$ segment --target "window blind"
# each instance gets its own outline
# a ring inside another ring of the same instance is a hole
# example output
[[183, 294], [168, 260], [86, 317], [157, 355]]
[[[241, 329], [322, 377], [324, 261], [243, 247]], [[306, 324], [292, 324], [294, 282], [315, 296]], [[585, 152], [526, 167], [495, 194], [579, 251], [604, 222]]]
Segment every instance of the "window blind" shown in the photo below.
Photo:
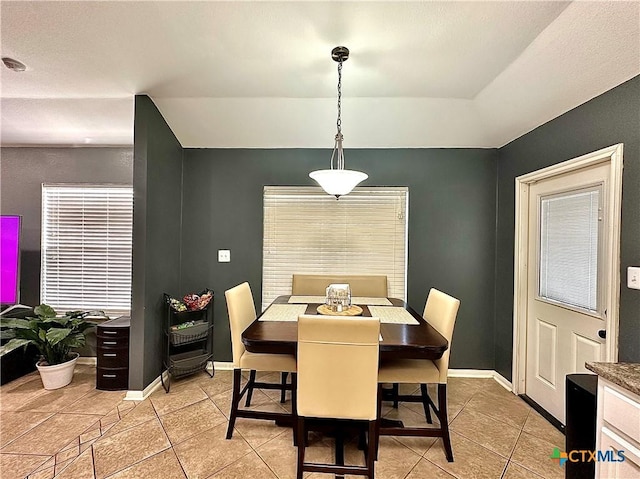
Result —
[[130, 313], [131, 295], [131, 269], [133, 206], [133, 188], [128, 186], [79, 185], [56, 185], [44, 184], [42, 190], [43, 205], [42, 226], [42, 257], [41, 300], [61, 312], [72, 310], [104, 310], [110, 317]]
[[317, 187], [276, 187], [266, 186], [264, 190], [263, 278], [262, 303], [263, 310], [279, 295], [291, 294], [292, 274], [379, 274], [388, 276], [389, 297], [406, 299], [407, 217], [408, 205], [408, 188], [402, 187], [357, 188], [352, 193], [337, 200]]
[[594, 312], [598, 312], [598, 258], [601, 223], [599, 219], [601, 188], [597, 187], [541, 198], [540, 203], [541, 218], [540, 235], [539, 296]]

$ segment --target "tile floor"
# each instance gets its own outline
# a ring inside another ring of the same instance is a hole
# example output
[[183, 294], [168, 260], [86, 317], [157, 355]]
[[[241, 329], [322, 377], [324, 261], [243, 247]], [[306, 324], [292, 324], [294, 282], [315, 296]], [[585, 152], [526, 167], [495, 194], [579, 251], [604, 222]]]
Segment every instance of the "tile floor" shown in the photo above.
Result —
[[[142, 402], [123, 401], [124, 392], [95, 391], [95, 367], [79, 366], [70, 386], [54, 391], [45, 391], [36, 372], [0, 387], [0, 478], [121, 479], [125, 478], [200, 479], [236, 479], [243, 478], [294, 479], [296, 450], [292, 445], [291, 431], [264, 421], [238, 419], [232, 441], [224, 440], [231, 393], [231, 372], [218, 370], [213, 380], [203, 373], [174, 383], [168, 395], [161, 389]], [[549, 458], [555, 446], [564, 449], [564, 436], [521, 400], [490, 379], [451, 378], [449, 385], [449, 414], [455, 462], [447, 463], [440, 441], [430, 438], [382, 437], [376, 471], [377, 479], [461, 478], [516, 479], [564, 478], [564, 470]], [[386, 417], [400, 418], [407, 424], [425, 424], [421, 404], [404, 404], [397, 410], [386, 406], [382, 412]], [[307, 455], [310, 461], [331, 461], [333, 457], [332, 440], [313, 433]], [[279, 411], [290, 408], [290, 402], [280, 405], [278, 391], [255, 392], [252, 408]], [[350, 443], [346, 452], [346, 460], [362, 463], [362, 454]], [[328, 475], [308, 474], [309, 479], [332, 477]], [[277, 375], [265, 375], [264, 379], [277, 381]]]

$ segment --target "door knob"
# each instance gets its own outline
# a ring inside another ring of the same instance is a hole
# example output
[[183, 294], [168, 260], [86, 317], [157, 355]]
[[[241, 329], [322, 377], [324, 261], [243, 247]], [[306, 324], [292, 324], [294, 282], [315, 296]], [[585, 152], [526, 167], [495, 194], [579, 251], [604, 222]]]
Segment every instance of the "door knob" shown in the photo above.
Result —
[[602, 339], [606, 339], [606, 330], [599, 330], [598, 332], [598, 336]]

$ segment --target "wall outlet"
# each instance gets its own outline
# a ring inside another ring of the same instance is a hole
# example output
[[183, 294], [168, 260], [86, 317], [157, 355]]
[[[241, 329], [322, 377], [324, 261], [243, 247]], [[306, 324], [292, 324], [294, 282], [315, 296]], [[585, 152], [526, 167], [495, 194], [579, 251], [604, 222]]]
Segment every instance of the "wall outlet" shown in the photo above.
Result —
[[627, 287], [634, 289], [640, 289], [640, 267], [628, 267]]
[[230, 262], [230, 250], [218, 250], [218, 262]]

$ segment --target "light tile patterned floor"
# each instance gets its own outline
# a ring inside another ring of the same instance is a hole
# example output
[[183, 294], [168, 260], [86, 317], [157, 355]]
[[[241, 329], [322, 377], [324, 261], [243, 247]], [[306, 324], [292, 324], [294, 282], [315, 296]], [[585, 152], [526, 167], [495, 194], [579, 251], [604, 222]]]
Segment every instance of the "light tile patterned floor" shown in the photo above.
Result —
[[[168, 395], [161, 389], [142, 402], [123, 401], [124, 392], [95, 391], [95, 367], [79, 366], [71, 385], [57, 391], [45, 391], [36, 372], [0, 387], [0, 477], [5, 478], [52, 479], [123, 479], [127, 478], [198, 479], [238, 479], [243, 478], [294, 479], [296, 450], [293, 446], [291, 431], [265, 421], [238, 419], [232, 441], [224, 440], [231, 392], [231, 372], [219, 370], [212, 379], [203, 373], [174, 383]], [[490, 379], [451, 378], [449, 384], [449, 416], [455, 462], [447, 463], [440, 441], [430, 438], [382, 437], [375, 477], [382, 479], [460, 478], [517, 479], [564, 478], [564, 470], [549, 458], [555, 446], [564, 450], [564, 436], [521, 400]], [[404, 403], [396, 410], [386, 405], [382, 412], [386, 417], [399, 418], [409, 425], [425, 424], [421, 404]], [[333, 440], [312, 433], [308, 456], [309, 461], [332, 461]], [[275, 411], [290, 410], [290, 402], [279, 404], [279, 391], [255, 392], [251, 408]], [[362, 453], [352, 443], [347, 445], [346, 460], [362, 464]], [[278, 375], [263, 375], [264, 380], [277, 382]], [[332, 477], [320, 474], [306, 474], [309, 479]], [[409, 387], [403, 393], [414, 393], [417, 388]]]

